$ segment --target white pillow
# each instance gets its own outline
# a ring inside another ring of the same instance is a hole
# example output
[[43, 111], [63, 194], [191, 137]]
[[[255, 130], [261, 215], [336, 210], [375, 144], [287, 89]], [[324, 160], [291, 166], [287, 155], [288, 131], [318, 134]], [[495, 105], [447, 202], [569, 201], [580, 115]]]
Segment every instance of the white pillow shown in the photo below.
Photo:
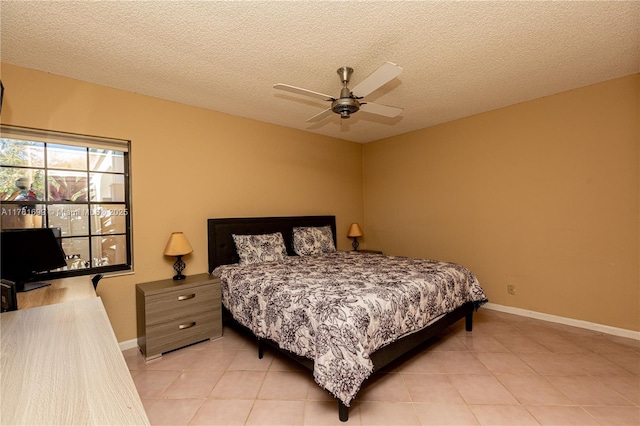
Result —
[[240, 260], [239, 264], [246, 264], [281, 261], [287, 257], [286, 248], [282, 234], [278, 232], [271, 234], [249, 235], [240, 235], [232, 234]]
[[332, 230], [330, 226], [323, 226], [321, 227], [294, 227], [293, 232], [293, 246], [295, 253], [301, 256], [333, 252], [336, 250], [333, 238]]

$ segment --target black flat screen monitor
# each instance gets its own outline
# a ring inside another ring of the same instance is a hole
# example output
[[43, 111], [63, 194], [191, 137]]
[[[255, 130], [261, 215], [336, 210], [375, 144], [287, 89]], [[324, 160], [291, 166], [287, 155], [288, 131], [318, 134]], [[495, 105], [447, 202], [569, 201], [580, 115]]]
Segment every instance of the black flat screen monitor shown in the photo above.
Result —
[[17, 292], [23, 292], [49, 285], [49, 283], [32, 282], [38, 279], [38, 273], [53, 270], [66, 266], [65, 255], [53, 230], [49, 228], [34, 228], [28, 229], [3, 230], [0, 236], [1, 242], [1, 254], [0, 276], [5, 279], [15, 282]]

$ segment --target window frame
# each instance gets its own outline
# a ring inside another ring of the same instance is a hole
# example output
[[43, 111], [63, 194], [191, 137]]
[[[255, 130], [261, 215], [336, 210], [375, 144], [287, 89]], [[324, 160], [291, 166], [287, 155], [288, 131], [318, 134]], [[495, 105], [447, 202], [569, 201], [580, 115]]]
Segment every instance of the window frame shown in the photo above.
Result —
[[[87, 241], [89, 257], [91, 267], [44, 272], [36, 274], [38, 280], [54, 279], [103, 273], [113, 273], [118, 272], [125, 273], [133, 271], [133, 245], [131, 167], [131, 140], [126, 140], [93, 136], [7, 125], [1, 124], [0, 129], [0, 138], [43, 143], [44, 161], [43, 166], [30, 166], [6, 164], [0, 164], [3, 168], [8, 167], [29, 170], [42, 170], [44, 177], [44, 192], [41, 200], [33, 201], [2, 201], [3, 211], [5, 206], [22, 206], [27, 205], [36, 208], [41, 207], [44, 212], [42, 227], [56, 227], [51, 225], [49, 210], [49, 206], [69, 206], [86, 207], [89, 216], [96, 213], [95, 206], [104, 205], [122, 205], [123, 209], [118, 214], [124, 217], [124, 233], [113, 233], [95, 232], [91, 217], [87, 217], [87, 234], [62, 236], [61, 240], [84, 237]], [[50, 182], [48, 177], [50, 172], [78, 172], [86, 174], [87, 181], [86, 188], [86, 201], [53, 200], [49, 199]], [[124, 236], [126, 262], [114, 265], [94, 266], [93, 245], [94, 237]], [[62, 145], [85, 148], [86, 160], [84, 169], [80, 170], [75, 168], [67, 170], [59, 167], [50, 167], [47, 163], [47, 145]], [[109, 174], [123, 177], [124, 201], [91, 200], [91, 175], [96, 173]], [[123, 154], [123, 172], [107, 172], [91, 169], [91, 149], [102, 149], [120, 152]]]

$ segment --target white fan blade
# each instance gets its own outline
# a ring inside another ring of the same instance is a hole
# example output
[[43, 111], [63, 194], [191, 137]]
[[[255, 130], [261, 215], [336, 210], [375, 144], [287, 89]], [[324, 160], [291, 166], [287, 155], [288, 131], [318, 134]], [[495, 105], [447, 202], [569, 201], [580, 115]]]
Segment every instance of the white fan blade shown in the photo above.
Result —
[[357, 97], [364, 97], [376, 90], [402, 73], [403, 69], [397, 65], [390, 62], [387, 62], [380, 67], [356, 86], [352, 90], [353, 95]]
[[368, 102], [361, 104], [360, 110], [365, 112], [384, 116], [389, 117], [395, 117], [403, 112], [403, 108], [394, 107], [385, 105]]
[[301, 88], [285, 84], [278, 83], [273, 86], [276, 89], [287, 91], [294, 93], [310, 96], [324, 100], [334, 100], [331, 96], [317, 92], [306, 89]]
[[327, 109], [305, 121], [310, 122], [318, 122], [329, 116], [333, 113], [332, 109]]

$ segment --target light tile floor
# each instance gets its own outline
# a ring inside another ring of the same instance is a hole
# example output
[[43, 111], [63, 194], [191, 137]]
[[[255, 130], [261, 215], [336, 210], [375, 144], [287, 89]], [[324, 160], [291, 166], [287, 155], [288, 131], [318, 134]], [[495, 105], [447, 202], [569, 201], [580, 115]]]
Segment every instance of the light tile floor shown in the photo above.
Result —
[[[455, 324], [411, 356], [398, 361], [372, 376], [365, 384], [352, 405], [348, 424], [365, 425], [640, 425], [640, 342], [586, 330], [508, 314], [481, 308], [474, 316], [474, 331], [469, 333], [464, 330], [464, 321]], [[226, 327], [222, 338], [193, 345], [164, 355], [161, 359], [145, 362], [137, 349], [126, 350], [124, 355], [152, 425], [320, 425], [339, 424], [336, 401], [313, 381], [311, 373], [279, 354], [267, 350], [263, 359], [258, 359], [256, 342]]]

